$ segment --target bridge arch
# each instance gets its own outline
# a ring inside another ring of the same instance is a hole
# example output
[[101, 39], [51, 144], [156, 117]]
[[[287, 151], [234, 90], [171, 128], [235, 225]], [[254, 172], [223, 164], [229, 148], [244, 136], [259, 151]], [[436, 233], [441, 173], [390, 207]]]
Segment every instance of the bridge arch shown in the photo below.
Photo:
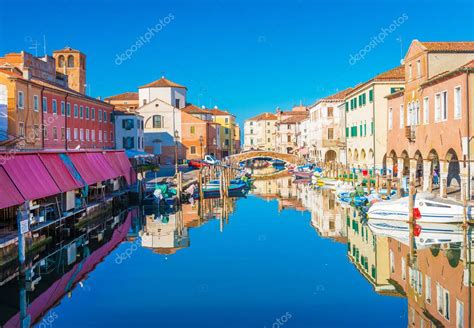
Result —
[[249, 160], [260, 158], [266, 158], [275, 159], [283, 161], [287, 163], [296, 164], [296, 165], [303, 164], [305, 160], [295, 155], [291, 154], [282, 153], [271, 151], [250, 151], [232, 155], [227, 157], [230, 163], [240, 163]]

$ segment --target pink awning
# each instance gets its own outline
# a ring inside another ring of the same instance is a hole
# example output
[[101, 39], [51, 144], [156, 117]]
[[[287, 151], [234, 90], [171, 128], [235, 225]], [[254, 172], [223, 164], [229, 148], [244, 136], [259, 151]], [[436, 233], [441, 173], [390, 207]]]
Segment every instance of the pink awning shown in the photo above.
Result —
[[299, 149], [299, 154], [303, 155], [307, 155], [308, 153], [308, 149], [305, 147]]
[[117, 152], [109, 152], [105, 153], [105, 157], [110, 165], [115, 168], [116, 171], [120, 172], [122, 176], [124, 176], [128, 184], [132, 184], [136, 182], [136, 176], [135, 172], [131, 166], [130, 162], [126, 155], [124, 151], [119, 151]]
[[54, 180], [62, 192], [66, 192], [83, 187], [83, 183], [75, 179], [71, 174], [64, 163], [61, 159], [58, 154], [39, 154], [40, 158]]
[[97, 152], [93, 153], [86, 153], [82, 152], [80, 153], [69, 153], [68, 155], [79, 173], [86, 183], [89, 185], [93, 184], [120, 176], [120, 173], [115, 170], [107, 161], [102, 153]]
[[12, 158], [7, 161], [3, 166], [11, 179], [25, 200], [34, 200], [62, 193], [60, 190], [43, 164], [38, 155], [28, 154], [16, 154]]
[[7, 208], [13, 206], [18, 205], [24, 202], [24, 199], [19, 192], [8, 176], [4, 168], [0, 166], [0, 209]]

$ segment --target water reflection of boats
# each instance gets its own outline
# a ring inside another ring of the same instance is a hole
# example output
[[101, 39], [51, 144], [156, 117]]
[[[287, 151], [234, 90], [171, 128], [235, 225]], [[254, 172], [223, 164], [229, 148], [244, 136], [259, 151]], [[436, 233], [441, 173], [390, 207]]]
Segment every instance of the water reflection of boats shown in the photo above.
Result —
[[[414, 207], [419, 209], [421, 216], [417, 222], [448, 223], [459, 223], [464, 221], [464, 209], [462, 205], [454, 201], [437, 197], [429, 193], [420, 193], [415, 195]], [[404, 197], [399, 199], [376, 203], [371, 206], [368, 212], [370, 218], [378, 219], [404, 221], [408, 221], [408, 197]], [[468, 216], [470, 217], [471, 208], [468, 209]]]
[[[419, 235], [414, 237], [417, 249], [426, 248], [436, 244], [462, 242], [464, 237], [462, 226], [454, 224], [426, 223], [420, 223], [417, 227]], [[399, 241], [409, 246], [410, 238], [410, 226], [408, 222], [402, 221], [371, 219], [368, 222], [369, 227], [376, 235], [390, 237]]]

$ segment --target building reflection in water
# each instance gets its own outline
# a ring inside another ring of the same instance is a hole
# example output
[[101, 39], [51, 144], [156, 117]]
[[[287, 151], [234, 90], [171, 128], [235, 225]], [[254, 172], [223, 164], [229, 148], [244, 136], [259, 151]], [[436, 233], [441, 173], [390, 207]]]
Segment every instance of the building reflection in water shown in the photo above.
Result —
[[407, 223], [369, 221], [354, 208], [340, 205], [336, 200], [333, 191], [322, 189], [316, 190], [306, 185], [295, 183], [292, 177], [282, 177], [277, 179], [256, 181], [253, 193], [257, 196], [267, 200], [277, 200], [280, 211], [286, 208], [299, 209], [303, 208], [311, 213], [311, 224], [319, 236], [347, 244], [347, 253], [349, 259], [360, 273], [373, 287], [376, 293], [393, 297], [406, 297], [408, 301], [408, 327], [474, 327], [472, 319], [474, 308], [472, 297], [472, 247], [472, 226], [464, 227], [460, 225], [440, 224], [419, 224], [419, 234], [414, 234]]

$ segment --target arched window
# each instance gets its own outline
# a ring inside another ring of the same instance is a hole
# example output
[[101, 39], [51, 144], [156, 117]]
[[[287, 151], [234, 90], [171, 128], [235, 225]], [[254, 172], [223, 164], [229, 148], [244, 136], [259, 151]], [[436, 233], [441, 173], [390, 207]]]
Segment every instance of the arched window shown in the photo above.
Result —
[[415, 107], [415, 125], [421, 124], [420, 123], [420, 105], [419, 101], [417, 101]]
[[154, 115], [153, 118], [153, 128], [164, 128], [164, 120], [163, 116], [159, 115]]
[[58, 58], [58, 66], [60, 67], [64, 67], [65, 61], [65, 59], [63, 55], [60, 55]]
[[74, 67], [74, 59], [73, 55], [69, 55], [67, 59], [67, 66], [70, 67]]

